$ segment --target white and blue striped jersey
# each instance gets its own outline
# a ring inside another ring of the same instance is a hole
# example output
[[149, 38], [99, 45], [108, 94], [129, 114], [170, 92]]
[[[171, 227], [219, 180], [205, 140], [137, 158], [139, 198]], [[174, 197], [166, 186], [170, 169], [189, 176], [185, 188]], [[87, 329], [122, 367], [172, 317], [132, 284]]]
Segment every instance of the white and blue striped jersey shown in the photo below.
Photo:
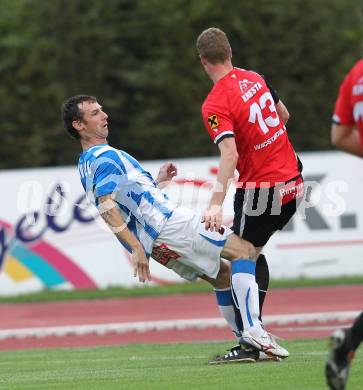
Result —
[[[82, 153], [79, 159], [78, 166], [82, 184], [89, 199], [97, 206], [99, 197], [114, 193], [114, 199], [124, 220], [129, 228], [142, 244], [147, 255], [150, 256], [154, 243], [176, 206], [168, 199], [167, 195], [159, 190], [150, 173], [144, 170], [137, 160], [125, 152], [111, 147], [106, 144], [94, 146]], [[129, 251], [131, 250], [127, 245], [123, 244]]]

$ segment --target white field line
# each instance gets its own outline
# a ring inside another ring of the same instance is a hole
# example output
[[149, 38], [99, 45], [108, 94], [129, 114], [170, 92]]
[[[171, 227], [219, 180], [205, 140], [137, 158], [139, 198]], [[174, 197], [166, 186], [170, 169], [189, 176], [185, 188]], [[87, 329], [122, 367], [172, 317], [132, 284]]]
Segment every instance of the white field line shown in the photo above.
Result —
[[337, 323], [333, 325], [317, 326], [304, 326], [288, 327], [284, 327], [283, 330], [285, 332], [297, 332], [304, 331], [302, 332], [310, 331], [308, 332], [315, 331], [327, 331], [331, 332], [338, 329], [342, 328], [342, 325], [339, 323]]
[[[42, 337], [51, 336], [85, 335], [90, 334], [104, 335], [110, 333], [118, 333], [156, 331], [162, 331], [174, 329], [178, 330], [195, 329], [203, 329], [211, 327], [224, 328], [229, 327], [223, 318], [196, 318], [194, 319], [184, 319], [136, 322], [99, 324], [78, 325], [43, 327], [8, 329], [0, 330], [0, 340], [12, 338]], [[340, 312], [308, 313], [277, 315], [268, 315], [264, 316], [264, 325], [291, 325], [295, 324], [300, 325], [312, 322], [325, 323], [329, 321], [335, 321], [342, 322], [352, 320], [358, 316], [361, 311], [344, 311]]]

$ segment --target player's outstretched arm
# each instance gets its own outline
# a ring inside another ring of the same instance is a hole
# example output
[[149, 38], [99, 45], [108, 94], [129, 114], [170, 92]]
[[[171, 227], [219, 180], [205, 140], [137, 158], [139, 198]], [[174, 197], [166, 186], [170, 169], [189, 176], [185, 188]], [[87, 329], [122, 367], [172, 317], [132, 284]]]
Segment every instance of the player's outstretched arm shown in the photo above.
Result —
[[139, 240], [135, 236], [128, 228], [115, 202], [114, 202], [112, 193], [98, 198], [99, 202], [98, 209], [103, 219], [111, 230], [117, 237], [122, 242], [126, 244], [131, 248], [134, 270], [134, 278], [138, 275], [140, 283], [151, 279], [149, 266], [149, 262], [147, 258], [143, 247]]
[[352, 126], [345, 125], [341, 125], [333, 123], [331, 129], [331, 141], [333, 145], [342, 150], [346, 152], [350, 153], [359, 157], [363, 157], [363, 150], [360, 139], [359, 132], [357, 129]]

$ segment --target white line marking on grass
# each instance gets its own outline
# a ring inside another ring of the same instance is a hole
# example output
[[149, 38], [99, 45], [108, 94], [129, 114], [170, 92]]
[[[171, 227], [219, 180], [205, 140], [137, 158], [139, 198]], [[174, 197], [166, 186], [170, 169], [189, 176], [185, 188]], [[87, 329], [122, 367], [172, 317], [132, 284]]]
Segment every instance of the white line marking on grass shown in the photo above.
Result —
[[327, 351], [314, 351], [310, 352], [295, 352], [294, 351], [293, 356], [327, 356]]
[[133, 356], [129, 358], [119, 359], [117, 360], [134, 361], [142, 361], [155, 360], [155, 359], [159, 360], [172, 361], [182, 360], [201, 359], [208, 358], [208, 356], [206, 355], [184, 356], [180, 355], [174, 356], [164, 356], [160, 357], [159, 355], [154, 355], [156, 356], [147, 356], [139, 357]]
[[342, 328], [342, 326], [338, 324], [334, 325], [322, 326], [316, 326], [296, 327], [290, 327], [282, 328], [284, 332], [285, 331], [291, 332], [308, 331], [333, 331]]
[[[90, 334], [105, 335], [111, 333], [116, 333], [121, 334], [131, 332], [162, 331], [169, 330], [205, 329], [211, 327], [224, 328], [229, 328], [224, 319], [220, 318], [196, 318], [192, 319], [169, 320], [119, 323], [98, 324], [76, 325], [28, 328], [8, 329], [0, 330], [0, 340], [12, 338], [20, 339], [30, 337], [38, 337], [57, 336], [59, 337], [73, 335], [80, 336]], [[311, 322], [325, 323], [329, 321], [335, 321], [342, 322], [352, 320], [358, 316], [361, 311], [345, 311], [341, 312], [310, 313], [271, 315], [264, 316], [264, 325], [271, 325], [305, 324]]]

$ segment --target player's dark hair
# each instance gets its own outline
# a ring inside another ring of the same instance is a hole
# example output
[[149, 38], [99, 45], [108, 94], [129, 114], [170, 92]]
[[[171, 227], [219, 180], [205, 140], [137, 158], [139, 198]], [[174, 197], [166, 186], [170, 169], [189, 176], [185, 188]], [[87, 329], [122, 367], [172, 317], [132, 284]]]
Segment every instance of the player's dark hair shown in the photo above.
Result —
[[96, 97], [88, 95], [77, 95], [71, 97], [64, 102], [62, 106], [62, 118], [64, 127], [68, 132], [72, 138], [76, 139], [80, 138], [79, 132], [74, 128], [72, 122], [76, 120], [82, 121], [84, 112], [79, 108], [78, 104], [85, 102], [97, 102]]
[[205, 59], [212, 64], [223, 63], [231, 57], [231, 47], [228, 39], [225, 33], [221, 30], [217, 28], [212, 27], [205, 30], [201, 33], [197, 39], [197, 43], [196, 44], [199, 55]]

